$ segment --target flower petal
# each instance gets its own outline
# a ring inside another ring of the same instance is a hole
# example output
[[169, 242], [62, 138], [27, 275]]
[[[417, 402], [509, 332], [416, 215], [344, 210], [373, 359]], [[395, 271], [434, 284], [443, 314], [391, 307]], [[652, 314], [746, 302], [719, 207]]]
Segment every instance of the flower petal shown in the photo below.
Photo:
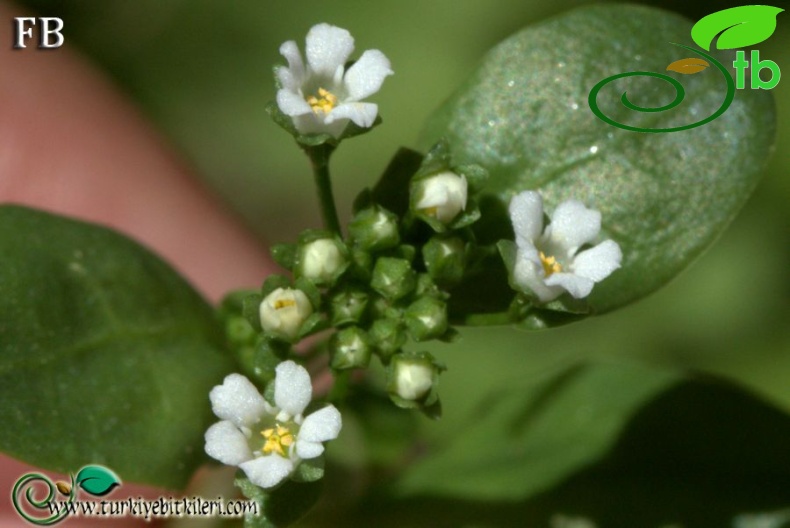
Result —
[[324, 23], [313, 26], [309, 31], [306, 38], [306, 55], [309, 66], [317, 74], [331, 79], [339, 67], [343, 66], [354, 49], [354, 39], [347, 30]]
[[299, 440], [296, 443], [296, 452], [298, 457], [303, 460], [319, 457], [324, 451], [324, 446], [319, 442], [311, 442]]
[[263, 456], [238, 465], [245, 473], [251, 482], [263, 488], [270, 488], [278, 484], [289, 475], [290, 475], [294, 468], [294, 463], [290, 459], [275, 454], [267, 456]]
[[556, 286], [551, 287], [545, 282], [543, 268], [539, 258], [537, 249], [535, 247], [518, 249], [515, 265], [513, 271], [514, 282], [526, 293], [532, 292], [542, 302], [547, 302], [553, 300], [562, 294], [562, 289]]
[[358, 101], [367, 97], [375, 93], [380, 89], [385, 77], [394, 73], [391, 69], [391, 65], [389, 60], [380, 50], [366, 50], [359, 59], [345, 74], [344, 80], [348, 96], [348, 100]]
[[376, 119], [377, 113], [377, 105], [373, 103], [351, 102], [341, 104], [333, 109], [327, 116], [325, 122], [328, 124], [340, 119], [349, 119], [359, 126], [365, 128], [371, 127]]
[[340, 412], [332, 404], [308, 415], [304, 421], [299, 432], [298, 439], [310, 442], [323, 442], [335, 439], [338, 435], [342, 426], [342, 420]]
[[243, 433], [231, 422], [223, 420], [212, 425], [205, 433], [205, 452], [213, 458], [227, 465], [231, 465], [236, 466], [253, 458], [252, 453], [248, 445], [247, 440]]
[[310, 401], [312, 396], [312, 389], [310, 376], [304, 367], [299, 365], [294, 362], [290, 361], [281, 362], [276, 368], [274, 397], [276, 406], [283, 411], [287, 413], [292, 417], [300, 416]]
[[[285, 57], [289, 64], [288, 68], [281, 67], [277, 68], [277, 75], [284, 87], [292, 88], [300, 85], [303, 79], [305, 74], [303, 61], [297, 45], [294, 41], [287, 41], [281, 45], [280, 50], [281, 55]], [[291, 84], [287, 83], [283, 77], [287, 71], [287, 78]]]
[[594, 280], [571, 273], [561, 273], [554, 273], [545, 280], [546, 285], [551, 286], [558, 286], [570, 293], [571, 296], [578, 299], [583, 298], [589, 295], [594, 285]]
[[278, 106], [283, 113], [289, 116], [299, 116], [313, 113], [312, 109], [302, 96], [297, 93], [287, 89], [280, 89], [277, 93], [276, 98]]
[[239, 428], [254, 425], [269, 410], [269, 406], [253, 384], [245, 376], [238, 374], [229, 374], [224, 380], [222, 385], [216, 386], [211, 390], [209, 396], [214, 414], [220, 418], [229, 421]]
[[279, 50], [281, 55], [288, 61], [288, 67], [294, 75], [302, 76], [304, 72], [304, 66], [298, 46], [295, 41], [286, 41], [281, 45]]
[[596, 210], [586, 208], [583, 203], [576, 200], [569, 200], [560, 204], [551, 216], [552, 220], [547, 232], [550, 247], [546, 248], [548, 254], [561, 255], [566, 258], [572, 256], [580, 246], [595, 239], [600, 231], [601, 221], [601, 213]]
[[576, 275], [587, 278], [593, 281], [598, 282], [610, 275], [613, 271], [619, 268], [622, 258], [622, 252], [618, 244], [612, 240], [607, 240], [591, 248], [577, 254], [572, 264], [572, 270]]
[[539, 193], [532, 191], [525, 191], [513, 197], [510, 202], [509, 207], [509, 213], [515, 234], [516, 242], [519, 248], [534, 247], [534, 242], [541, 234], [543, 222], [543, 212], [542, 199]]

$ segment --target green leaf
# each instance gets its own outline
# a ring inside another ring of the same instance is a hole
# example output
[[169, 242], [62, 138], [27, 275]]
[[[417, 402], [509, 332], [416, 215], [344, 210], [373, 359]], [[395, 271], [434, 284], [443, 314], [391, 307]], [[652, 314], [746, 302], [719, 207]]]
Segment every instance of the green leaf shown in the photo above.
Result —
[[[614, 74], [636, 70], [662, 72], [677, 56], [678, 47], [669, 43], [688, 41], [691, 22], [674, 14], [651, 8], [627, 5], [603, 5], [580, 8], [524, 30], [493, 49], [470, 78], [430, 119], [421, 143], [426, 147], [445, 136], [458, 163], [476, 163], [488, 169], [490, 176], [480, 203], [483, 217], [474, 227], [479, 241], [513, 237], [506, 206], [513, 195], [527, 189], [540, 190], [549, 212], [563, 201], [574, 198], [602, 212], [602, 239], [611, 238], [620, 244], [624, 255], [622, 267], [596, 286], [588, 299], [592, 312], [606, 312], [643, 297], [665, 284], [693, 261], [728, 225], [754, 188], [773, 146], [775, 123], [772, 95], [764, 90], [738, 90], [730, 107], [719, 118], [693, 129], [660, 134], [637, 133], [612, 126], [595, 117], [588, 104], [588, 94], [595, 84]], [[684, 103], [667, 112], [637, 113], [622, 106], [618, 96], [626, 90], [631, 101], [643, 107], [662, 105], [673, 98], [672, 88], [649, 76], [622, 78], [603, 89], [596, 100], [606, 114], [639, 126], [665, 128], [693, 123], [718, 111], [727, 92], [727, 83], [716, 67], [703, 74], [682, 77], [686, 95]], [[481, 292], [473, 306], [466, 307], [481, 313], [502, 311], [503, 299], [498, 286], [486, 294], [486, 283], [504, 284], [505, 267], [500, 264], [469, 280], [468, 286]], [[732, 64], [732, 56], [726, 52], [713, 53], [722, 64]]]
[[96, 496], [102, 496], [107, 494], [116, 486], [121, 484], [120, 478], [112, 471], [102, 466], [91, 465], [83, 467], [78, 473], [75, 480], [77, 485], [89, 493]]
[[0, 331], [0, 450], [35, 465], [67, 473], [87, 464], [101, 464], [120, 474], [124, 480], [180, 489], [203, 458], [203, 433], [212, 420], [207, 394], [234, 366], [220, 351], [221, 331], [210, 306], [166, 264], [136, 243], [107, 229], [24, 208], [4, 205], [0, 210]]
[[651, 370], [640, 367], [600, 365], [565, 369], [531, 385], [505, 387], [482, 402], [448, 444], [432, 446], [431, 454], [410, 468], [397, 485], [397, 490], [406, 494], [436, 494], [477, 499], [514, 499], [532, 495], [550, 488], [578, 469], [599, 459], [613, 446], [626, 423], [642, 405], [678, 381], [678, 376], [670, 372]]
[[756, 45], [766, 40], [774, 33], [777, 24], [776, 18], [784, 9], [766, 5], [745, 5], [715, 12], [700, 19], [692, 28], [691, 37], [697, 45], [706, 50], [710, 50], [714, 38], [721, 33], [716, 45], [717, 49], [728, 49], [739, 48]]

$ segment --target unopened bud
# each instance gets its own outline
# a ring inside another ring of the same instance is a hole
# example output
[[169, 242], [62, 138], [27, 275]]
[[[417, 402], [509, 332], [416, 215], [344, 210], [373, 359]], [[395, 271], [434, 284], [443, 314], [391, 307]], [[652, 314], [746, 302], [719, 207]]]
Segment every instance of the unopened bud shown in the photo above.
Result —
[[382, 257], [376, 260], [371, 281], [371, 287], [387, 299], [394, 300], [400, 299], [414, 290], [417, 284], [416, 272], [412, 268], [411, 263], [406, 260], [402, 259], [387, 257]]
[[364, 314], [368, 304], [368, 294], [363, 291], [354, 289], [355, 290], [344, 290], [337, 293], [330, 299], [330, 318], [332, 326], [342, 326], [342, 325], [359, 323]]
[[468, 187], [464, 175], [460, 176], [451, 171], [447, 171], [417, 180], [413, 184], [411, 191], [413, 208], [416, 213], [435, 219], [444, 224], [449, 224], [466, 208]]
[[398, 228], [398, 217], [380, 206], [374, 205], [357, 213], [349, 226], [349, 233], [355, 242], [360, 248], [371, 251], [378, 251], [398, 246], [400, 239]]
[[296, 269], [297, 275], [305, 278], [318, 285], [331, 285], [342, 273], [348, 265], [348, 260], [345, 255], [345, 249], [338, 240], [330, 238], [323, 238], [306, 243], [299, 248], [299, 255]]
[[402, 399], [410, 402], [422, 400], [429, 394], [438, 376], [438, 369], [428, 354], [416, 355], [401, 354], [394, 357], [390, 368], [392, 369], [389, 386], [390, 393]]
[[392, 355], [400, 350], [406, 342], [407, 337], [402, 324], [398, 320], [386, 318], [384, 319], [377, 319], [372, 325], [369, 331], [369, 335], [383, 362], [386, 364]]
[[306, 320], [313, 312], [313, 308], [307, 296], [301, 290], [289, 288], [277, 288], [264, 299], [260, 306], [260, 317], [261, 325], [265, 331], [276, 337], [282, 338], [292, 342], [299, 334], [300, 328]]
[[463, 240], [456, 237], [448, 238], [432, 237], [423, 247], [422, 252], [425, 265], [431, 277], [443, 284], [457, 284], [463, 278], [467, 257], [466, 246]]
[[330, 340], [331, 368], [338, 370], [367, 367], [369, 363], [372, 351], [369, 339], [366, 333], [361, 329], [357, 327], [350, 327], [337, 331]]
[[406, 310], [404, 317], [405, 322], [411, 336], [415, 341], [422, 341], [437, 338], [444, 334], [448, 327], [448, 321], [446, 305], [443, 301], [432, 297], [423, 297], [410, 305]]

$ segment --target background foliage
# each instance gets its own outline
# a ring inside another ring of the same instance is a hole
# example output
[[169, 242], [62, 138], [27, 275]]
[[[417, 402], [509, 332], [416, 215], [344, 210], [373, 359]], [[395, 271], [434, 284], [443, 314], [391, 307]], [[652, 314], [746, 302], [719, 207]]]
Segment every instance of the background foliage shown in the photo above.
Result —
[[[415, 146], [424, 119], [455, 89], [490, 47], [527, 24], [586, 2], [562, 0], [549, 3], [532, 0], [397, 2], [261, 2], [249, 0], [230, 3], [209, 1], [62, 2], [30, 0], [25, 3], [45, 14], [65, 18], [67, 41], [77, 45], [112, 76], [195, 166], [198, 173], [244, 216], [265, 241], [292, 240], [301, 229], [318, 225], [312, 194], [302, 193], [309, 176], [307, 161], [264, 112], [265, 103], [275, 97], [270, 66], [284, 62], [276, 53], [281, 42], [294, 38], [301, 44], [308, 27], [323, 20], [351, 29], [359, 49], [380, 48], [391, 58], [396, 73], [376, 97], [385, 125], [338, 151], [333, 170], [342, 216], [348, 216], [354, 193], [375, 179], [399, 145]], [[486, 416], [492, 408], [503, 414], [494, 432], [509, 420], [522, 419], [495, 403], [499, 393], [532, 393], [546, 384], [561, 391], [567, 387], [562, 373], [580, 360], [619, 369], [658, 367], [681, 380], [690, 372], [716, 375], [733, 380], [790, 413], [790, 275], [790, 208], [788, 125], [790, 85], [787, 80], [776, 87], [779, 148], [757, 192], [718, 243], [676, 281], [647, 299], [618, 312], [554, 331], [524, 334], [504, 329], [467, 329], [460, 344], [432, 346], [430, 351], [451, 366], [440, 386], [446, 409], [441, 423], [415, 423], [424, 435], [423, 451], [404, 451], [400, 445], [370, 456], [405, 462], [433, 446], [446, 445], [475, 429], [469, 417]], [[481, 481], [477, 498], [459, 498], [459, 489], [419, 486], [419, 474], [386, 490], [403, 498], [383, 508], [380, 497], [369, 498], [359, 518], [389, 520], [392, 526], [439, 526], [435, 511], [453, 511], [445, 526], [564, 526], [576, 514], [608, 520], [599, 526], [659, 526], [683, 519], [690, 526], [726, 526], [737, 512], [790, 506], [786, 466], [771, 457], [771, 450], [758, 445], [739, 453], [738, 442], [709, 451], [705, 439], [710, 430], [695, 431], [693, 425], [705, 417], [726, 428], [720, 433], [731, 438], [739, 431], [757, 431], [743, 438], [755, 440], [765, 420], [775, 424], [783, 420], [739, 392], [683, 381], [672, 391], [690, 390], [692, 395], [671, 393], [657, 402], [653, 424], [621, 439], [611, 459], [572, 476], [558, 476], [559, 487], [532, 498], [502, 495], [500, 482]], [[305, 520], [303, 526], [320, 526], [367, 489], [372, 475], [337, 471], [326, 489], [344, 489], [344, 497], [330, 496], [324, 510]], [[759, 46], [762, 56], [790, 69], [790, 20], [779, 14], [777, 33]], [[716, 453], [709, 464], [683, 466], [685, 473], [659, 472], [678, 450], [697, 460], [706, 453]], [[356, 439], [353, 424], [330, 449], [347, 469], [360, 462], [344, 451]], [[476, 457], [477, 452], [497, 445], [456, 445], [460, 458]], [[587, 394], [620, 401], [612, 381]], [[694, 11], [690, 3], [676, 2], [674, 7], [696, 21], [710, 11]], [[523, 465], [514, 479], [522, 483], [532, 477], [532, 467]], [[590, 397], [579, 398], [567, 413], [583, 412]], [[741, 460], [752, 471], [723, 463]], [[759, 481], [759, 494], [754, 472], [771, 478]], [[632, 375], [619, 374], [624, 383], [631, 383]], [[688, 421], [672, 413], [687, 410]]]

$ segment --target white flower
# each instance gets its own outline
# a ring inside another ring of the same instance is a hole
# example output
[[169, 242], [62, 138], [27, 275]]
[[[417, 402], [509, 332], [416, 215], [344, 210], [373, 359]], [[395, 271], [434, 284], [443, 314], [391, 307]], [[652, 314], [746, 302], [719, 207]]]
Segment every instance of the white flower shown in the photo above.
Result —
[[301, 249], [301, 254], [299, 270], [301, 276], [320, 284], [327, 284], [333, 281], [344, 268], [346, 261], [336, 241], [332, 239], [318, 239], [304, 245]]
[[324, 450], [322, 443], [336, 438], [342, 426], [341, 414], [332, 404], [305, 417], [301, 416], [312, 397], [311, 380], [306, 370], [292, 361], [285, 361], [276, 367], [274, 396], [275, 406], [270, 405], [247, 378], [239, 374], [229, 374], [222, 384], [213, 388], [210, 393], [213, 412], [222, 420], [209, 428], [205, 435], [205, 450], [208, 455], [225, 464], [239, 466], [253, 483], [263, 488], [270, 488], [278, 484], [293, 472], [302, 460], [318, 457]]
[[263, 299], [259, 309], [260, 321], [263, 329], [279, 337], [292, 340], [298, 336], [300, 328], [305, 321], [313, 312], [313, 308], [306, 294], [300, 290], [288, 288], [277, 288]]
[[366, 50], [352, 67], [345, 71], [345, 64], [354, 49], [354, 39], [347, 30], [326, 24], [318, 24], [310, 29], [306, 38], [306, 49], [307, 65], [304, 65], [298, 46], [294, 41], [285, 42], [280, 48], [280, 52], [288, 61], [288, 67], [278, 67], [275, 72], [281, 87], [277, 94], [277, 103], [281, 111], [292, 118], [296, 129], [303, 134], [315, 134], [327, 132], [337, 139], [350, 121], [363, 128], [371, 127], [377, 115], [378, 105], [359, 101], [377, 92], [380, 88], [386, 76], [393, 74], [389, 61], [380, 50]]
[[466, 208], [468, 187], [467, 182], [464, 176], [460, 176], [449, 170], [429, 177], [419, 181], [415, 191], [417, 194], [414, 209], [428, 216], [435, 218], [443, 224], [449, 224], [460, 212]]
[[543, 207], [540, 193], [528, 191], [515, 196], [510, 203], [509, 210], [516, 237], [517, 257], [513, 272], [515, 283], [524, 290], [533, 292], [541, 302], [551, 301], [566, 291], [575, 298], [583, 298], [589, 295], [595, 283], [604, 279], [620, 266], [622, 255], [619, 245], [610, 239], [588, 249], [578, 252], [580, 247], [593, 241], [599, 235], [601, 224], [601, 214], [596, 210], [586, 208], [581, 202], [574, 200], [565, 201], [558, 206], [551, 217], [551, 223], [543, 231]]

